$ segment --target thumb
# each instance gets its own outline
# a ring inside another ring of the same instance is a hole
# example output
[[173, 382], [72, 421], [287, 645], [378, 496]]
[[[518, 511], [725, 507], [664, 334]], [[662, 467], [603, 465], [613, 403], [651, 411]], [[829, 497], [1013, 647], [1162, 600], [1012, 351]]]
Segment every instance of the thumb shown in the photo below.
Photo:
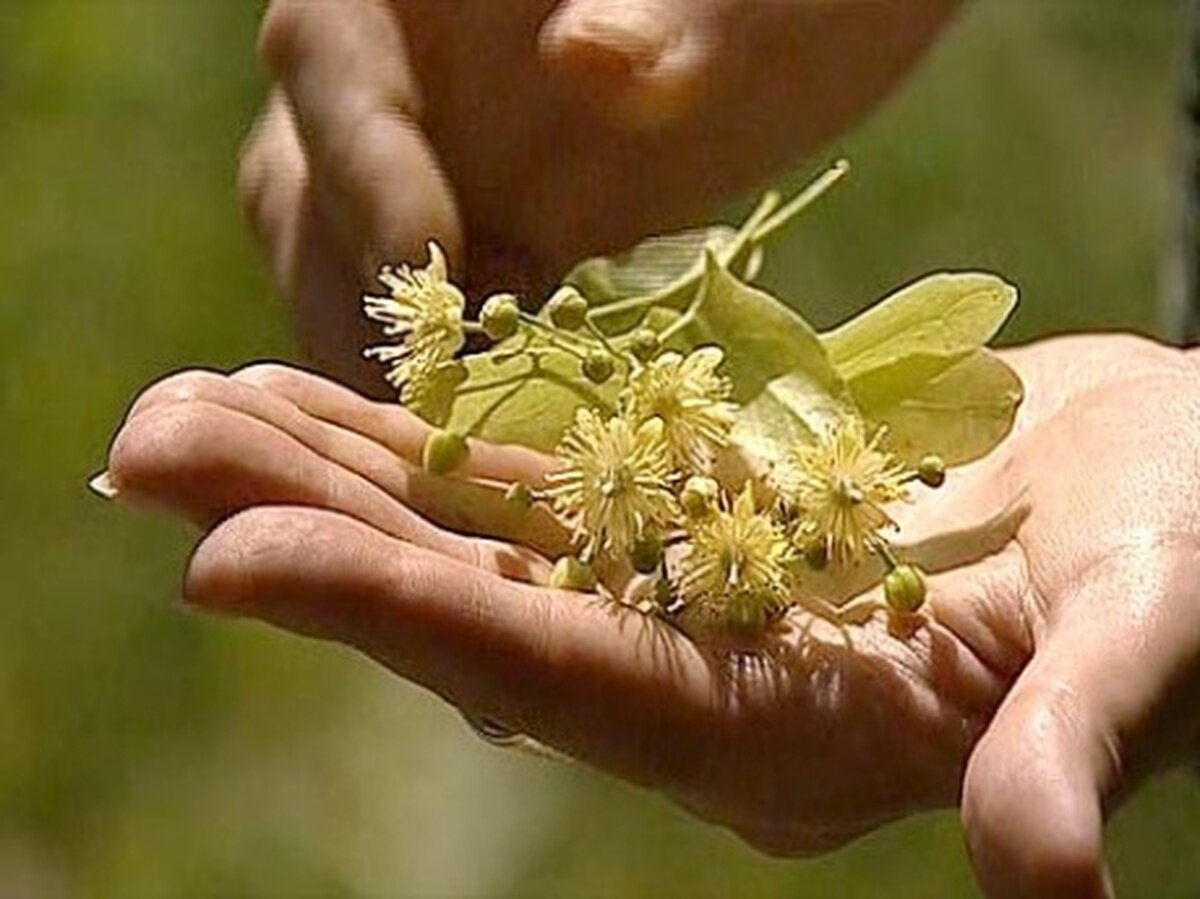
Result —
[[653, 127], [668, 122], [687, 112], [702, 93], [703, 79], [715, 56], [717, 25], [712, 2], [691, 0], [566, 0], [544, 26], [540, 38], [542, 58], [584, 99], [596, 105], [600, 112], [618, 123], [641, 128]]
[[1200, 645], [1200, 626], [1192, 598], [1198, 555], [1189, 546], [1123, 552], [1094, 567], [1084, 583], [1073, 586], [1063, 600], [1053, 604], [1032, 661], [1022, 673], [971, 756], [963, 785], [962, 814], [969, 850], [981, 885], [988, 897], [1102, 897], [1114, 895], [1103, 857], [1103, 826], [1106, 803], [1136, 775], [1171, 758], [1193, 739], [1195, 712], [1188, 694], [1196, 682], [1196, 647]]

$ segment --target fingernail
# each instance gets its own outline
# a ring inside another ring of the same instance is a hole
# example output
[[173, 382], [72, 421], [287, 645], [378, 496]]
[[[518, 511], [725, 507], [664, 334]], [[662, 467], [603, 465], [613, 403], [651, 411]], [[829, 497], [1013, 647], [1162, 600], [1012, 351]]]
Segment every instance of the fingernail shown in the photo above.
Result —
[[680, 16], [661, 2], [641, 0], [625, 0], [621, 2], [607, 1], [603, 3], [586, 4], [573, 16], [569, 10], [557, 30], [559, 40], [590, 44], [621, 55], [636, 70], [651, 69], [680, 37], [682, 22]]
[[107, 501], [115, 500], [119, 494], [119, 490], [111, 474], [108, 470], [103, 470], [88, 481], [88, 488], [99, 497]]

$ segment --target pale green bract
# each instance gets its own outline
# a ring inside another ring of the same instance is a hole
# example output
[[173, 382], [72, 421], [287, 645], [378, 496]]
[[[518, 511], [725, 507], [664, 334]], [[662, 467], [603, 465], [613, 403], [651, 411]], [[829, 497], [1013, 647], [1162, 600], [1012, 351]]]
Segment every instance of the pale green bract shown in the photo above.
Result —
[[[557, 559], [556, 570], [584, 575], [551, 582], [557, 588], [623, 592], [621, 572], [632, 568], [648, 580], [652, 609], [702, 631], [708, 624], [759, 634], [794, 605], [840, 621], [854, 592], [887, 577], [890, 615], [916, 615], [925, 594], [920, 564], [971, 561], [1015, 517], [991, 519], [940, 535], [940, 543], [901, 548], [890, 506], [913, 498], [909, 487], [919, 482], [934, 490], [946, 481], [946, 468], [987, 454], [1010, 432], [1022, 395], [1021, 381], [987, 346], [1016, 307], [1017, 291], [997, 276], [973, 272], [934, 274], [903, 288], [829, 333], [819, 334], [803, 317], [798, 306], [754, 285], [768, 239], [846, 174], [840, 162], [788, 203], [769, 192], [740, 227], [714, 226], [650, 239], [617, 256], [589, 258], [574, 268], [538, 315], [520, 312], [512, 294], [492, 296], [483, 309], [507, 309], [505, 323], [489, 312], [468, 321], [458, 311], [437, 321], [460, 342], [473, 333], [495, 341], [488, 349], [404, 373], [415, 411], [435, 426], [422, 454], [426, 470], [448, 477], [465, 464], [472, 439], [524, 446], [551, 455], [556, 465], [541, 485], [479, 480], [525, 512], [537, 504], [570, 530], [574, 554]], [[392, 286], [407, 313], [386, 334], [394, 343], [368, 352], [393, 365], [415, 352], [421, 316], [440, 312], [447, 285], [440, 250], [431, 246], [429, 267]]]
[[[779, 199], [770, 194], [740, 229], [719, 226], [651, 239], [618, 256], [588, 259], [564, 279], [588, 298], [592, 327], [617, 348], [628, 347], [633, 331], [646, 327], [660, 334], [667, 348], [683, 351], [711, 344], [721, 345], [738, 410], [732, 437], [739, 449], [768, 463], [777, 461], [795, 442], [812, 438], [829, 420], [855, 413], [872, 426], [887, 426], [887, 448], [909, 463], [931, 452], [958, 465], [984, 455], [1008, 434], [1022, 397], [1021, 381], [1001, 359], [985, 349], [1017, 305], [1017, 290], [996, 275], [969, 272], [935, 274], [909, 285], [829, 333], [818, 334], [792, 305], [749, 283], [761, 257], [764, 222], [772, 234], [782, 222], [769, 223]], [[524, 336], [463, 358], [468, 378], [454, 387], [433, 423], [465, 435], [552, 452], [580, 406], [616, 408], [620, 377], [598, 387], [579, 377], [579, 359], [570, 352]], [[521, 347], [535, 348], [536, 358], [520, 351]]]

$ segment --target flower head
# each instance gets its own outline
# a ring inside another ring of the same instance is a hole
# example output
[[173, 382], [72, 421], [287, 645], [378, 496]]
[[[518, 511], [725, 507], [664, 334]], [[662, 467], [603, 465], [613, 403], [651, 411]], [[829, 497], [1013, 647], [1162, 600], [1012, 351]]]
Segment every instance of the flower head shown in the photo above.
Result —
[[899, 459], [879, 446], [885, 431], [881, 428], [868, 438], [865, 424], [859, 418], [845, 418], [830, 426], [811, 443], [799, 446], [772, 473], [773, 480], [783, 498], [798, 511], [800, 518], [795, 537], [806, 547], [821, 547], [829, 559], [844, 564], [857, 561], [880, 531], [895, 524], [883, 507], [888, 503], [906, 498], [910, 473]]
[[557, 453], [562, 468], [547, 476], [553, 506], [573, 526], [577, 539], [583, 540], [585, 558], [598, 550], [626, 554], [644, 533], [667, 526], [678, 517], [677, 502], [667, 485], [671, 470], [662, 421], [654, 417], [637, 425], [620, 415], [606, 420], [593, 409], [579, 408], [573, 428], [565, 435]]
[[431, 388], [443, 366], [451, 361], [463, 344], [463, 314], [465, 299], [460, 290], [447, 280], [447, 268], [444, 254], [435, 242], [428, 245], [430, 263], [423, 269], [383, 267], [378, 280], [390, 290], [390, 296], [365, 295], [363, 299], [365, 313], [370, 319], [383, 323], [383, 334], [396, 342], [368, 348], [364, 353], [388, 365], [387, 380], [398, 389], [402, 403], [419, 408], [426, 392]]
[[735, 406], [728, 401], [731, 390], [730, 380], [716, 371], [723, 359], [722, 349], [712, 346], [696, 349], [685, 357], [675, 352], [663, 353], [632, 375], [624, 400], [628, 413], [633, 420], [642, 421], [655, 416], [663, 421], [665, 438], [669, 447], [673, 464], [678, 468], [693, 472], [707, 472], [711, 467], [715, 451], [726, 444], [733, 421]]
[[690, 552], [680, 561], [679, 592], [685, 603], [736, 624], [764, 623], [768, 614], [782, 608], [787, 602], [787, 573], [793, 550], [783, 529], [769, 516], [757, 511], [751, 485], [747, 484], [731, 505], [726, 497], [721, 508], [702, 520], [692, 522], [690, 529]]

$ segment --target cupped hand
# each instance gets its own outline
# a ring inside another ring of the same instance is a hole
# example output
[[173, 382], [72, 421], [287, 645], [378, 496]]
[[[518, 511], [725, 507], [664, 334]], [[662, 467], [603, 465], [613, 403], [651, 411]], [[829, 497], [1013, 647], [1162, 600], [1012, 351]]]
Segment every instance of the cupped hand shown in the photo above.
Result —
[[376, 390], [377, 380], [358, 358], [365, 341], [357, 300], [381, 263], [421, 260], [430, 236], [442, 242], [471, 294], [520, 285], [536, 299], [569, 264], [594, 252], [619, 250], [645, 236], [702, 221], [717, 203], [752, 187], [852, 123], [896, 83], [957, 5], [956, 0], [900, 0], [884, 3], [824, 3], [796, 0], [273, 0], [262, 30], [261, 52], [276, 88], [243, 158], [242, 191], [250, 218], [265, 245], [278, 285], [296, 303], [301, 340], [318, 367], [364, 389]]
[[[797, 854], [826, 850], [894, 818], [959, 802], [980, 881], [993, 896], [1103, 896], [1102, 814], [1139, 777], [1182, 758], [1196, 746], [1200, 648], [1200, 520], [1200, 372], [1184, 353], [1127, 336], [1062, 338], [1007, 353], [1029, 391], [1013, 435], [988, 459], [952, 472], [942, 491], [921, 497], [904, 512], [905, 540], [932, 547], [931, 535], [974, 527], [1018, 505], [1026, 511], [982, 559], [942, 571], [931, 556], [930, 601], [914, 626], [898, 627], [882, 609], [841, 628], [795, 610], [759, 652], [729, 652], [698, 645], [672, 626], [594, 596], [548, 589], [549, 558], [564, 551], [567, 536], [550, 515], [515, 511], [492, 489], [425, 474], [416, 463], [427, 427], [395, 404], [376, 404], [314, 375], [270, 364], [228, 375], [194, 372], [173, 376], [140, 396], [114, 441], [109, 470], [122, 499], [167, 507], [207, 529], [186, 574], [186, 597], [201, 608], [260, 619], [301, 634], [347, 643], [474, 717], [490, 719], [592, 765], [662, 792], [770, 853]], [[537, 480], [547, 461], [525, 450], [476, 444], [468, 462], [474, 477]]]

